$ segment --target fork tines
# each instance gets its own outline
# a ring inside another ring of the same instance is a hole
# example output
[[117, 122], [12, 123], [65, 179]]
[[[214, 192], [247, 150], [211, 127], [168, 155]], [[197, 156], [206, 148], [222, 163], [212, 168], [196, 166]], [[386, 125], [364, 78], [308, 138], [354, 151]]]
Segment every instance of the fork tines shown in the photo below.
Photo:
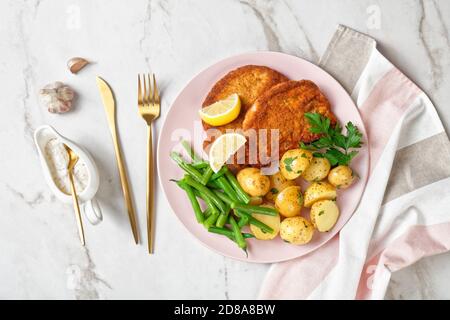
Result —
[[[154, 74], [142, 74], [138, 74], [138, 103], [139, 107], [151, 107], [155, 105], [160, 105], [160, 100], [157, 86], [155, 76]], [[153, 81], [153, 85], [151, 82], [151, 77]], [[143, 87], [142, 85], [143, 82]]]

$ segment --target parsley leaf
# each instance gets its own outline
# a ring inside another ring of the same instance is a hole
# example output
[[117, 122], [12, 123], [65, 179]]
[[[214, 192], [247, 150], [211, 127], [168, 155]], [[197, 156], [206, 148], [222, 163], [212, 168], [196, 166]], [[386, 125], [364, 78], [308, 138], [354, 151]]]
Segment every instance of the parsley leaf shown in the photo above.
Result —
[[304, 200], [302, 193], [300, 192], [298, 195], [298, 203], [301, 205], [299, 206], [303, 206]]
[[292, 165], [294, 161], [295, 161], [297, 157], [293, 157], [289, 158], [289, 157], [285, 159], [284, 158], [284, 162], [286, 170], [286, 171], [291, 172], [292, 172]]
[[345, 149], [354, 148], [360, 148], [362, 144], [361, 140], [362, 138], [362, 134], [361, 134], [356, 126], [354, 126], [352, 122], [349, 122], [346, 126], [347, 131], [347, 135], [348, 137], [346, 142], [347, 144], [347, 148]]
[[312, 151], [314, 151], [314, 157], [322, 157], [328, 159], [332, 166], [341, 165], [349, 165], [351, 161], [358, 153], [357, 149], [361, 147], [362, 143], [362, 134], [352, 122], [348, 122], [345, 127], [346, 131], [346, 135], [342, 133], [342, 128], [338, 123], [333, 127], [331, 127], [330, 119], [317, 113], [304, 113], [310, 125], [310, 132], [312, 133], [321, 135], [319, 139], [309, 144], [300, 143], [300, 148]]

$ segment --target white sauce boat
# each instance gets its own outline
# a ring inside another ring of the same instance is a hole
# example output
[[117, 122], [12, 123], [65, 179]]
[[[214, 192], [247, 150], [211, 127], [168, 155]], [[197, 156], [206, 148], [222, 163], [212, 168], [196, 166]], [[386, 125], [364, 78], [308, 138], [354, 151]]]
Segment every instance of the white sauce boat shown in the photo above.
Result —
[[65, 193], [60, 190], [53, 179], [50, 170], [47, 158], [45, 155], [45, 145], [52, 139], [57, 139], [62, 143], [68, 145], [79, 157], [79, 159], [85, 163], [89, 177], [86, 188], [82, 192], [77, 193], [80, 203], [80, 207], [81, 211], [90, 223], [95, 225], [102, 221], [102, 214], [101, 209], [96, 199], [94, 199], [99, 187], [99, 173], [94, 161], [90, 154], [84, 149], [68, 139], [59, 134], [54, 128], [48, 125], [44, 125], [36, 129], [34, 136], [34, 140], [37, 147], [43, 172], [48, 185], [57, 198], [63, 202], [69, 204], [73, 202], [71, 195]]

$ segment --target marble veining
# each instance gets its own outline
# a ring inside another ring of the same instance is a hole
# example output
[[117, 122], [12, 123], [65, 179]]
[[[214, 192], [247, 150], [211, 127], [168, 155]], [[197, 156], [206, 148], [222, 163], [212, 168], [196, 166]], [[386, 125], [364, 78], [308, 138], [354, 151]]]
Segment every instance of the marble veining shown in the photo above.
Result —
[[75, 299], [94, 299], [107, 298], [101, 294], [101, 289], [102, 287], [110, 290], [114, 290], [109, 283], [105, 280], [100, 277], [95, 271], [96, 267], [92, 259], [88, 248], [83, 249], [85, 256], [85, 266], [73, 265], [69, 266], [68, 270], [68, 274], [71, 275], [73, 281], [75, 281], [73, 288], [75, 293]]
[[[124, 206], [110, 138], [94, 79], [94, 75], [102, 75], [112, 84], [117, 99], [119, 128], [138, 214], [141, 238], [145, 239], [145, 141], [145, 127], [136, 110], [136, 73], [152, 71], [156, 73], [163, 93], [162, 119], [179, 91], [191, 77], [207, 66], [230, 55], [257, 50], [283, 51], [317, 63], [339, 23], [373, 36], [386, 56], [430, 95], [448, 132], [450, 125], [449, 93], [450, 77], [450, 46], [448, 22], [444, 18], [450, 15], [450, 2], [445, 0], [341, 0], [271, 0], [188, 0], [87, 1], [75, 0], [48, 1], [42, 0], [21, 1], [8, 0], [0, 2], [0, 83], [2, 87], [0, 127], [0, 166], [0, 298], [81, 299], [156, 299], [222, 299], [255, 298], [269, 266], [234, 261], [211, 252], [190, 236], [172, 213], [158, 185], [156, 204], [156, 254], [148, 257], [144, 244], [137, 246], [133, 244]], [[87, 248], [80, 248], [72, 207], [57, 200], [45, 184], [32, 138], [35, 127], [48, 123], [90, 151], [100, 168], [101, 183], [98, 195], [105, 218], [99, 226], [85, 225]], [[393, 274], [386, 299], [422, 299], [449, 298], [450, 253], [424, 259], [412, 266]], [[78, 92], [75, 111], [61, 116], [49, 114], [38, 102], [38, 88], [57, 80], [66, 82]], [[76, 75], [70, 74], [66, 68], [66, 61], [73, 56], [82, 56], [94, 62]], [[157, 135], [163, 121], [157, 121], [155, 131]]]
[[450, 48], [450, 43], [447, 30], [439, 7], [435, 1], [427, 1], [421, 0], [420, 3], [421, 14], [419, 26], [419, 36], [431, 65], [431, 73], [433, 80], [433, 85], [436, 90], [441, 85], [443, 73], [442, 62], [442, 50], [435, 45], [442, 41], [436, 41], [436, 39], [428, 37], [426, 33], [430, 32], [434, 32], [432, 28], [430, 31], [430, 20], [437, 21], [438, 25], [438, 34], [442, 39], [448, 48]]
[[[272, 17], [272, 8], [268, 8], [264, 9], [258, 7], [255, 1], [244, 1], [240, 0], [240, 4], [250, 9], [253, 14], [257, 19], [263, 28], [265, 37], [267, 42], [267, 49], [271, 51], [281, 51], [281, 46], [279, 42], [278, 36], [276, 35], [275, 31], [271, 26], [275, 24]], [[268, 3], [269, 7], [272, 3]]]

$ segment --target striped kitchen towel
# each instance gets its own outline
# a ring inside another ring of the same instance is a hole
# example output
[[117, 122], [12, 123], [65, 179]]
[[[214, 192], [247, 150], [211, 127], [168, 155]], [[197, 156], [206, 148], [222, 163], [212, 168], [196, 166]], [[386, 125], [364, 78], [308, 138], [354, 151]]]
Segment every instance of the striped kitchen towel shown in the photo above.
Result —
[[376, 48], [376, 42], [372, 38], [340, 25], [320, 62], [321, 67], [331, 74], [352, 94], [366, 126], [370, 148], [370, 177], [359, 206], [350, 220], [336, 237], [314, 252], [297, 259], [272, 265], [260, 292], [261, 299], [383, 299], [392, 273], [409, 265], [424, 257], [444, 252], [450, 249], [450, 143], [434, 107], [427, 95], [387, 60]]

